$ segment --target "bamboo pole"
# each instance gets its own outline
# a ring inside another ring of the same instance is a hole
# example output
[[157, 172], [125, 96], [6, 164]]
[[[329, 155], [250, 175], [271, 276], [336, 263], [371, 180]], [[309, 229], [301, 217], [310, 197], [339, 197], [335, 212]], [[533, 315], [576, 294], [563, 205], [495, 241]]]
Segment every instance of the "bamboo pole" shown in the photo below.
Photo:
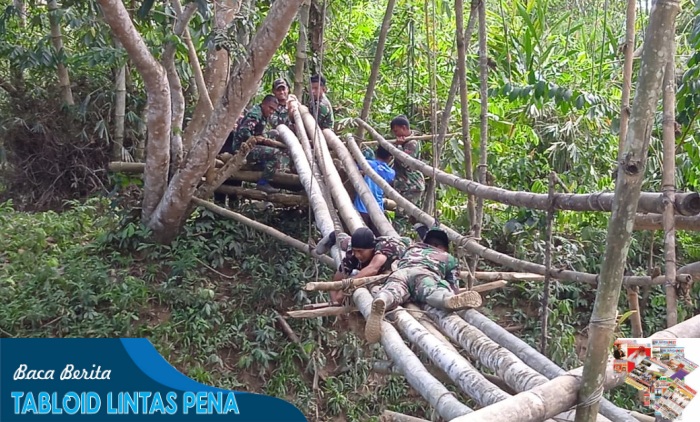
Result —
[[266, 193], [256, 189], [247, 189], [242, 187], [222, 185], [215, 191], [229, 195], [234, 195], [245, 198], [262, 201], [266, 201], [284, 206], [292, 207], [297, 206], [308, 206], [309, 202], [306, 195], [301, 195], [281, 193]]
[[[634, 226], [634, 230], [663, 230], [663, 216], [660, 214], [638, 214], [635, 219]], [[674, 223], [676, 230], [696, 231], [700, 231], [700, 216], [684, 216], [674, 215]]]
[[[405, 137], [406, 141], [414, 140], [425, 141], [429, 141], [435, 138], [435, 134], [426, 134], [424, 135], [413, 135]], [[372, 140], [361, 139], [363, 145], [377, 145], [379, 142]], [[447, 133], [444, 137], [449, 138], [461, 135], [460, 133]], [[396, 141], [396, 139], [386, 139], [387, 142], [394, 144]]]
[[[369, 114], [371, 104], [381, 65], [385, 43], [390, 26], [396, 0], [388, 0], [383, 20], [379, 32], [374, 59], [371, 68], [369, 79], [367, 83], [367, 87], [360, 116], [365, 121]], [[363, 135], [363, 128], [358, 126], [357, 138], [362, 139]]]
[[633, 102], [627, 136], [620, 153], [614, 200], [608, 226], [605, 252], [601, 270], [601, 275], [589, 328], [589, 339], [579, 397], [576, 422], [589, 422], [598, 411], [603, 385], [602, 378], [605, 373], [609, 349], [616, 324], [615, 320], [624, 270], [645, 169], [651, 132], [650, 127], [661, 93], [665, 66], [673, 57], [675, 33], [675, 20], [680, 9], [678, 0], [658, 0], [651, 12], [645, 40], [636, 94]]
[[199, 198], [193, 198], [192, 202], [222, 216], [236, 221], [268, 235], [298, 250], [311, 256], [332, 268], [336, 268], [335, 262], [330, 256], [316, 254], [309, 245], [283, 233], [273, 228], [248, 218], [242, 215], [218, 206], [212, 203]]
[[351, 233], [361, 227], [365, 227], [364, 222], [353, 206], [352, 201], [347, 192], [343, 187], [343, 183], [333, 162], [324, 137], [324, 132], [320, 129], [307, 107], [298, 104], [297, 107], [304, 122], [307, 132], [314, 140], [314, 152], [325, 178], [327, 184], [343, 222], [347, 225], [348, 229]]
[[[498, 280], [515, 281], [544, 281], [544, 275], [529, 273], [500, 272], [482, 272], [478, 271], [473, 274], [477, 280], [484, 281], [494, 281]], [[463, 279], [467, 277], [467, 272], [460, 272], [459, 275]]]
[[472, 288], [464, 288], [460, 289], [461, 292], [469, 290], [474, 291], [480, 293], [485, 293], [485, 292], [505, 287], [509, 283], [504, 280], [499, 280], [497, 281], [491, 282], [483, 284], [477, 285], [472, 286]]
[[481, 406], [486, 406], [504, 400], [510, 396], [488, 381], [461, 355], [445, 347], [443, 342], [432, 335], [402, 308], [397, 308], [393, 313], [397, 325], [411, 343], [415, 345], [423, 351], [437, 367], [444, 371], [461, 390], [471, 397]]
[[381, 275], [372, 276], [356, 278], [351, 278], [338, 281], [322, 282], [310, 282], [305, 285], [304, 290], [309, 291], [334, 291], [341, 290], [347, 287], [355, 288], [364, 286], [368, 284], [374, 283], [385, 280], [388, 276], [388, 274]]
[[351, 181], [355, 190], [360, 197], [365, 206], [372, 221], [381, 234], [385, 236], [399, 237], [399, 235], [386, 217], [364, 180], [364, 178], [359, 171], [355, 162], [345, 146], [331, 130], [325, 129], [323, 132], [325, 138], [330, 146], [341, 160], [343, 167]]
[[[463, 248], [470, 253], [477, 254], [494, 263], [519, 271], [545, 274], [546, 270], [544, 266], [514, 258], [481, 245], [472, 239], [461, 235], [449, 227], [441, 225], [452, 241], [458, 243], [458, 247]], [[348, 140], [349, 149], [364, 172], [382, 188], [385, 194], [392, 199], [409, 214], [424, 224], [429, 225], [434, 224], [434, 218], [425, 213], [409, 201], [404, 198], [386, 182], [369, 166], [354, 140]], [[576, 271], [553, 269], [551, 273], [551, 277], [559, 280], [571, 282], [582, 282], [593, 285], [597, 285], [599, 277], [595, 274], [590, 274]], [[663, 284], [665, 279], [663, 276], [654, 278], [641, 276], [628, 276], [623, 279], [624, 285], [650, 285]], [[681, 274], [676, 277], [679, 282], [687, 282], [690, 276], [686, 274]], [[369, 128], [371, 132], [377, 133], [373, 129]]]
[[[440, 416], [446, 420], [452, 420], [458, 417], [473, 412], [470, 408], [459, 402], [453, 394], [431, 375], [418, 358], [403, 341], [401, 337], [393, 326], [387, 322], [383, 320], [382, 327], [381, 343], [388, 357], [402, 372], [411, 386], [434, 408]], [[371, 311], [372, 296], [366, 289], [360, 288], [355, 291], [353, 295], [354, 302], [366, 319]]]
[[[445, 172], [439, 169], [435, 169], [435, 174], [437, 181], [482, 198], [509, 205], [535, 209], [545, 210], [549, 209], [549, 195], [518, 191], [511, 191], [470, 181]], [[614, 193], [575, 194], [557, 193], [554, 197], [554, 208], [558, 210], [587, 211], [611, 211]], [[372, 128], [363, 121], [356, 119], [359, 124], [365, 125], [365, 129], [384, 147], [397, 159], [412, 169], [418, 170], [425, 175], [432, 176], [433, 172], [433, 167], [404, 153], [387, 142]], [[700, 214], [700, 194], [693, 192], [677, 194], [675, 203], [676, 213], [683, 215], [693, 215]], [[644, 192], [639, 196], [638, 207], [638, 212], [661, 213], [663, 209], [663, 195], [659, 193]]]
[[297, 310], [287, 311], [286, 315], [293, 318], [309, 318], [326, 317], [344, 315], [357, 311], [356, 307], [348, 306], [331, 306], [323, 308], [308, 310]]
[[674, 213], [675, 192], [676, 186], [675, 179], [676, 167], [675, 162], [676, 158], [675, 151], [675, 117], [676, 85], [674, 56], [675, 52], [675, 38], [671, 38], [670, 54], [664, 74], [663, 101], [663, 128], [662, 132], [663, 144], [663, 157], [662, 190], [665, 200], [665, 208], [663, 214], [664, 240], [664, 263], [666, 280], [665, 285], [667, 315], [666, 320], [667, 327], [676, 325], [678, 321], [676, 284], [676, 235]]

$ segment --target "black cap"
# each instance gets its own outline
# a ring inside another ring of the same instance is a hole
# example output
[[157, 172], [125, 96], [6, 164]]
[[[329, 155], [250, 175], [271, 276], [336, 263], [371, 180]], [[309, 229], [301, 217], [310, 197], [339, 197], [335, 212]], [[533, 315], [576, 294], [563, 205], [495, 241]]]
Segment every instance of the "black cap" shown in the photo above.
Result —
[[430, 240], [433, 239], [445, 246], [447, 248], [449, 248], [449, 238], [446, 232], [438, 228], [433, 228], [426, 233], [423, 242], [428, 244]]
[[272, 87], [273, 91], [277, 90], [280, 86], [286, 86], [288, 89], [289, 87], [289, 86], [287, 82], [283, 78], [279, 78], [274, 81]]
[[351, 243], [353, 249], [374, 249], [375, 245], [375, 237], [373, 231], [366, 227], [361, 227], [352, 234]]

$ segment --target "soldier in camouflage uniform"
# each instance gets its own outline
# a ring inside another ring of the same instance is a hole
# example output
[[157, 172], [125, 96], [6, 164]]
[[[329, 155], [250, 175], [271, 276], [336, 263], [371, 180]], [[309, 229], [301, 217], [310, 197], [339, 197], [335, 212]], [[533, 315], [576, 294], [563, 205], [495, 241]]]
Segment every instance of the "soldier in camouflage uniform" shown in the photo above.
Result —
[[333, 130], [334, 124], [334, 118], [332, 106], [326, 95], [327, 90], [325, 77], [317, 74], [311, 77], [311, 91], [310, 100], [308, 106], [310, 112], [315, 118], [317, 115], [317, 120], [318, 126], [322, 129], [329, 129]]
[[[423, 198], [423, 194], [425, 190], [425, 180], [424, 176], [420, 171], [411, 169], [404, 165], [399, 160], [395, 160], [394, 167], [396, 174], [394, 188], [404, 197], [418, 207], [422, 209]], [[406, 141], [406, 137], [411, 135], [409, 122], [405, 116], [398, 116], [391, 121], [390, 127], [393, 134], [396, 138], [396, 147], [412, 157], [420, 160], [420, 148], [419, 141], [415, 140]], [[399, 209], [399, 213], [404, 213], [403, 209]]]
[[[263, 100], [261, 104], [253, 107], [246, 115], [239, 125], [232, 139], [231, 151], [221, 151], [235, 154], [243, 143], [253, 136], [264, 136], [265, 127], [271, 115], [277, 110], [278, 104], [277, 98], [271, 95], [267, 95]], [[272, 187], [269, 183], [278, 167], [285, 165], [289, 165], [290, 159], [286, 152], [272, 146], [257, 144], [249, 153], [247, 157], [247, 162], [252, 163], [262, 163], [264, 167], [262, 177], [257, 184], [257, 188], [262, 191], [268, 193], [275, 193], [280, 191]]]
[[272, 87], [272, 92], [278, 101], [278, 106], [275, 112], [270, 118], [270, 123], [273, 129], [282, 124], [287, 126], [292, 132], [295, 132], [295, 124], [288, 108], [289, 92], [289, 86], [285, 79], [280, 78], [274, 81]]
[[[399, 238], [385, 236], [375, 237], [371, 229], [363, 227], [356, 230], [350, 239], [346, 235], [339, 241], [341, 250], [345, 252], [345, 256], [335, 274], [333, 280], [338, 281], [351, 277], [367, 277], [387, 273], [391, 270], [393, 262], [397, 262], [411, 244], [411, 239], [404, 237]], [[319, 243], [316, 249], [316, 253], [323, 254], [336, 242], [336, 233], [332, 233]], [[343, 293], [331, 291], [331, 299], [334, 303], [341, 302], [343, 298]]]
[[409, 300], [427, 304], [436, 308], [446, 310], [454, 310], [477, 307], [481, 306], [482, 301], [479, 293], [473, 291], [459, 292], [457, 273], [458, 267], [458, 260], [448, 253], [449, 245], [449, 239], [444, 231], [437, 229], [431, 229], [426, 235], [423, 241], [409, 248], [398, 262], [398, 269], [391, 274], [379, 290], [372, 304], [371, 312], [366, 322], [365, 333], [366, 340], [370, 343], [375, 343], [379, 341], [381, 336], [381, 324], [385, 311], [393, 309]]

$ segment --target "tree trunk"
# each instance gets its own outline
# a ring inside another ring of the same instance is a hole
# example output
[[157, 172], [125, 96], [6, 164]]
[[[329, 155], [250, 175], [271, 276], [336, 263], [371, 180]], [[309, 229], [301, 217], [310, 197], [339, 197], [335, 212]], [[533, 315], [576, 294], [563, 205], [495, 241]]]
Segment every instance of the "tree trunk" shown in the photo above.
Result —
[[[374, 59], [373, 61], [361, 112], [360, 119], [367, 120], [369, 113], [375, 88], [379, 74], [383, 55], [386, 38], [390, 27], [396, 0], [388, 0], [386, 9], [379, 33]], [[362, 139], [364, 135], [364, 130], [362, 126], [359, 126], [357, 132], [358, 139]]]
[[150, 53], [148, 48], [134, 26], [122, 2], [114, 0], [98, 0], [103, 10], [104, 19], [111, 28], [116, 38], [121, 42], [143, 79], [147, 95], [147, 118], [148, 140], [146, 144], [146, 162], [144, 176], [144, 197], [142, 209], [142, 220], [148, 223], [166, 190], [170, 155], [171, 111], [171, 102], [168, 81], [166, 72]]
[[670, 58], [666, 66], [664, 78], [663, 105], [663, 158], [662, 191], [665, 201], [665, 208], [663, 214], [664, 238], [664, 261], [666, 281], [665, 285], [667, 314], [666, 319], [667, 328], [676, 325], [678, 321], [676, 285], [676, 236], [674, 212], [675, 194], [675, 177], [676, 171], [675, 158], [675, 113], [676, 91], [675, 68], [675, 39], [671, 39]]
[[[662, 223], [663, 216], [660, 214], [637, 214], [634, 224], [634, 230], [663, 230], [663, 221]], [[674, 225], [677, 230], [700, 231], [700, 216], [680, 216], [676, 215], [674, 218]]]
[[60, 10], [56, 0], [48, 0], [47, 4], [50, 26], [51, 42], [55, 50], [54, 54], [56, 59], [57, 67], [57, 74], [62, 97], [65, 103], [69, 105], [74, 105], [74, 101], [70, 81], [69, 74], [65, 64], [65, 57], [66, 53], [63, 47], [63, 43], [60, 24]]
[[[388, 357], [401, 371], [405, 376], [408, 382], [438, 413], [444, 420], [452, 420], [458, 417], [473, 412], [470, 408], [459, 402], [455, 396], [436, 379], [432, 376], [418, 358], [405, 343], [394, 327], [389, 323], [383, 320], [382, 325], [381, 343]], [[371, 310], [372, 296], [366, 289], [360, 288], [355, 291], [353, 295], [354, 303], [366, 319], [369, 315]]]
[[267, 65], [287, 33], [301, 0], [291, 0], [283, 2], [275, 2], [271, 7], [266, 17], [252, 41], [248, 53], [248, 59], [242, 61], [239, 67], [232, 71], [233, 76], [229, 82], [225, 97], [219, 102], [189, 153], [182, 169], [175, 174], [162, 200], [148, 223], [158, 241], [169, 242], [178, 231], [185, 218], [185, 213], [197, 185], [220, 149], [237, 118], [249, 100], [255, 93]]
[[[486, 185], [488, 142], [488, 85], [487, 40], [485, 0], [478, 1], [479, 21], [479, 71], [481, 108], [480, 121], [480, 153], [478, 171], [478, 180], [481, 185]], [[475, 238], [480, 238], [482, 229], [483, 217], [484, 198], [477, 197], [475, 212], [475, 221], [471, 222], [473, 229]], [[478, 256], [470, 261], [470, 268], [475, 272], [478, 260]]]
[[316, 254], [311, 247], [307, 244], [291, 237], [273, 228], [250, 219], [242, 215], [218, 206], [212, 203], [199, 198], [193, 198], [192, 202], [199, 206], [206, 208], [219, 215], [236, 221], [270, 236], [308, 255], [312, 256], [331, 268], [336, 268], [337, 266], [334, 260], [330, 256]]
[[353, 205], [352, 201], [344, 187], [342, 181], [334, 164], [327, 146], [324, 136], [325, 131], [321, 131], [313, 117], [309, 112], [308, 108], [299, 104], [297, 106], [306, 128], [308, 134], [314, 139], [313, 143], [317, 161], [325, 177], [325, 180], [334, 200], [339, 213], [351, 234], [358, 228], [365, 226], [363, 221], [355, 209]]
[[386, 409], [382, 414], [380, 418], [380, 422], [430, 422], [426, 420], [399, 413], [390, 411]]
[[319, 58], [323, 56], [323, 43], [324, 45], [323, 35], [325, 23], [324, 8], [328, 6], [324, 5], [326, 0], [310, 0], [309, 18], [309, 22], [311, 49], [312, 56], [314, 60], [309, 65], [311, 69], [311, 73], [319, 73], [314, 63], [319, 60]]
[[[558, 376], [552, 380], [533, 389], [451, 421], [456, 422], [487, 421], [506, 420], [513, 422], [539, 421], [551, 416], [559, 409], [566, 410], [575, 404], [578, 391], [582, 383], [581, 378], [584, 369], [580, 367]], [[661, 332], [656, 333], [649, 338], [694, 338], [700, 336], [700, 315]], [[607, 365], [607, 370], [604, 377], [604, 385], [605, 389], [613, 388], [623, 383], [625, 378], [624, 374], [615, 373], [612, 369], [611, 365]], [[476, 313], [476, 311], [470, 310], [462, 313]], [[610, 418], [615, 421], [628, 419]], [[495, 340], [489, 332], [484, 333]], [[604, 350], [608, 354], [608, 345]], [[526, 346], [535, 353], [537, 352]]]
[[[213, 47], [209, 51], [204, 76], [208, 89], [209, 101], [203, 98], [200, 91], [200, 99], [195, 106], [191, 121], [185, 129], [183, 136], [183, 149], [187, 154], [194, 144], [200, 132], [210, 119], [211, 114], [222, 99], [229, 81], [229, 73], [232, 69], [229, 52], [225, 49]], [[242, 0], [214, 0], [214, 25], [216, 30], [223, 31], [227, 28], [241, 8]], [[234, 123], [238, 116], [233, 117]]]
[[[175, 57], [176, 47], [175, 42], [171, 40], [166, 43], [161, 59], [161, 64], [166, 71], [170, 89], [171, 103], [170, 169], [173, 172], [180, 167], [183, 157], [183, 153], [182, 132], [185, 113], [185, 100], [180, 78], [175, 65]], [[179, 5], [179, 0], [172, 0], [173, 9], [176, 10], [176, 20], [173, 30], [175, 36], [180, 37], [185, 31], [190, 20], [197, 8], [196, 3], [189, 3], [184, 13]]]
[[308, 37], [309, 11], [311, 0], [305, 0], [300, 9], [298, 14], [299, 32], [296, 50], [296, 56], [294, 72], [294, 95], [301, 100], [305, 83], [305, 78], [304, 78], [307, 59], [308, 56], [307, 51]]
[[[459, 313], [460, 317], [472, 326], [484, 333], [490, 339], [502, 347], [510, 351], [525, 363], [529, 367], [543, 375], [549, 379], [553, 379], [566, 373], [563, 369], [547, 358], [516, 336], [512, 334], [477, 311], [475, 310], [468, 310]], [[635, 422], [627, 410], [619, 408], [604, 398], [601, 402], [600, 413], [610, 419], [617, 422]]]
[[[495, 187], [488, 186], [472, 181], [466, 180], [440, 170], [436, 169], [435, 173], [437, 181], [482, 198], [514, 206], [534, 209], [549, 210], [549, 195], [518, 191], [510, 191]], [[555, 193], [554, 198], [554, 209], [580, 211], [611, 211], [614, 193], [570, 194], [566, 193]], [[378, 141], [380, 145], [387, 149], [392, 155], [410, 168], [420, 171], [425, 175], [432, 176], [433, 168], [419, 160], [414, 159], [396, 148], [381, 137], [376, 131], [368, 129]], [[675, 206], [676, 212], [685, 215], [693, 215], [700, 214], [700, 195], [695, 192], [676, 194]], [[659, 193], [645, 192], [639, 196], [638, 209], [641, 212], [662, 213], [664, 206], [663, 195]]]
[[[463, 236], [445, 225], [441, 225], [451, 239], [456, 242], [469, 253], [476, 254], [494, 263], [519, 271], [540, 274], [546, 274], [546, 268], [542, 265], [521, 260], [501, 253], [481, 245], [472, 239]], [[351, 152], [365, 173], [382, 188], [386, 196], [396, 201], [397, 205], [405, 209], [407, 213], [428, 226], [434, 225], [434, 218], [421, 210], [403, 197], [371, 169], [354, 142], [349, 140], [348, 144]], [[573, 282], [582, 282], [596, 286], [598, 282], [598, 275], [568, 270], [552, 269], [550, 273], [551, 277], [558, 280]], [[665, 279], [663, 276], [654, 278], [639, 276], [630, 276], [623, 279], [624, 285], [646, 285], [663, 284]], [[383, 145], [389, 145], [376, 131], [367, 125], [366, 129]], [[677, 277], [678, 281], [687, 282], [690, 276], [681, 273]], [[391, 152], [401, 153], [394, 148]], [[360, 120], [356, 120], [362, 124], [367, 124]]]
[[[278, 124], [277, 129], [288, 148], [289, 154], [293, 161], [302, 184], [306, 192], [313, 210], [316, 225], [322, 236], [326, 236], [335, 230], [329, 209], [319, 185], [313, 175], [308, 161], [298, 140], [287, 126]], [[342, 254], [338, 247], [334, 245], [331, 250], [331, 254], [339, 263]]]
[[[457, 71], [456, 75], [459, 82], [460, 102], [463, 146], [465, 173], [465, 179], [469, 180], [473, 180], [472, 148], [471, 140], [469, 111], [467, 95], [466, 70], [466, 45], [471, 39], [471, 35], [476, 21], [478, 0], [472, 0], [469, 19], [466, 32], [463, 29], [463, 8], [464, 10], [463, 0], [457, 0], [455, 4], [457, 28], [457, 48], [458, 54]], [[473, 226], [476, 219], [476, 212], [473, 195], [467, 195], [467, 204], [470, 226]], [[475, 267], [470, 270], [475, 271]]]
[[116, 76], [115, 85], [116, 96], [115, 100], [114, 123], [114, 132], [112, 150], [112, 156], [114, 160], [119, 161], [124, 160], [124, 156], [123, 151], [125, 151], [124, 145], [125, 123], [126, 91], [126, 65], [118, 67]]
[[653, 5], [646, 34], [636, 93], [633, 104], [628, 132], [620, 157], [612, 214], [609, 220], [605, 253], [601, 269], [599, 285], [589, 327], [589, 339], [579, 397], [580, 404], [577, 411], [576, 422], [586, 422], [592, 420], [599, 407], [599, 395], [615, 325], [615, 320], [622, 280], [631, 238], [633, 224], [643, 180], [654, 115], [660, 96], [666, 62], [673, 59], [673, 42], [675, 35], [675, 19], [680, 10], [678, 0], [659, 0]]
[[25, 4], [23, 0], [13, 0], [13, 5], [17, 11], [18, 14], [20, 19], [20, 26], [23, 27], [26, 25], [26, 17], [27, 17]]
[[199, 187], [196, 194], [203, 199], [209, 199], [216, 189], [222, 186], [224, 182], [240, 169], [246, 162], [247, 156], [261, 138], [256, 137], [252, 137], [241, 144], [239, 149], [234, 156], [229, 159], [212, 177], [207, 177], [206, 182]]
[[399, 237], [399, 235], [386, 217], [383, 210], [379, 206], [374, 196], [369, 190], [363, 176], [358, 169], [357, 165], [345, 146], [335, 134], [330, 131], [324, 132], [325, 138], [342, 162], [343, 166], [355, 189], [364, 204], [373, 223], [383, 236]]

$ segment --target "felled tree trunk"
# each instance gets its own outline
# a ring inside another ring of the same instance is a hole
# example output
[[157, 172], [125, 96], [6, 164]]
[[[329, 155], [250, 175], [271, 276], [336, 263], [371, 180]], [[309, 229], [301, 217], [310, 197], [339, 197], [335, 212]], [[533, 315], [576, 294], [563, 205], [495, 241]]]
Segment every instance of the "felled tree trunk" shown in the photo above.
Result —
[[[418, 358], [405, 343], [394, 327], [389, 323], [383, 320], [382, 327], [381, 343], [387, 355], [405, 376], [408, 382], [438, 413], [444, 420], [452, 420], [460, 416], [473, 412], [470, 408], [459, 402], [456, 397], [435, 378], [428, 371]], [[371, 310], [372, 296], [366, 289], [360, 288], [354, 292], [353, 297], [355, 304], [366, 319], [369, 315]]]
[[224, 142], [236, 118], [256, 91], [265, 69], [287, 32], [301, 0], [290, 0], [283, 2], [275, 2], [271, 7], [259, 30], [252, 41], [248, 51], [248, 60], [242, 60], [241, 65], [232, 71], [232, 77], [227, 87], [227, 101], [220, 101], [187, 157], [182, 169], [175, 174], [166, 192], [148, 223], [158, 241], [169, 242], [178, 231], [186, 216], [186, 210], [198, 183], [206, 171]]
[[170, 91], [166, 72], [150, 53], [146, 45], [134, 26], [122, 2], [115, 0], [98, 0], [103, 12], [104, 19], [111, 28], [116, 38], [121, 42], [143, 79], [147, 94], [147, 117], [148, 139], [146, 147], [146, 162], [144, 176], [144, 196], [142, 210], [142, 218], [145, 222], [149, 222], [166, 190], [170, 156], [171, 110]]
[[[456, 242], [469, 253], [476, 254], [490, 261], [518, 271], [540, 274], [546, 274], [546, 268], [542, 265], [517, 259], [481, 245], [472, 239], [463, 236], [445, 225], [441, 225], [452, 241]], [[353, 140], [348, 140], [348, 146], [355, 159], [365, 173], [382, 188], [386, 196], [392, 199], [409, 214], [424, 224], [431, 226], [434, 222], [434, 218], [424, 212], [409, 201], [404, 198], [385, 181], [371, 168]], [[598, 284], [598, 275], [575, 271], [554, 269], [550, 271], [551, 277], [559, 280], [573, 282], [582, 282], [593, 285]], [[630, 276], [623, 279], [625, 285], [645, 285], [664, 284], [664, 276], [654, 278], [638, 276]], [[679, 274], [676, 279], [682, 282], [688, 282], [689, 274]], [[368, 131], [372, 132], [373, 136], [380, 136], [371, 127], [367, 126]]]
[[[298, 140], [287, 126], [278, 124], [277, 129], [288, 148], [289, 154], [293, 161], [302, 184], [307, 193], [308, 198], [314, 213], [315, 221], [317, 228], [323, 237], [333, 232], [335, 228], [330, 214], [329, 209], [319, 185], [313, 176], [309, 163]], [[332, 255], [338, 263], [341, 258], [341, 252], [335, 244], [330, 251]]]
[[399, 328], [406, 336], [409, 341], [418, 347], [442, 370], [449, 376], [452, 381], [481, 406], [487, 406], [510, 397], [510, 395], [502, 391], [496, 386], [487, 380], [462, 356], [446, 347], [442, 342], [432, 335], [403, 308], [398, 308], [393, 315]]
[[[442, 183], [479, 197], [509, 205], [527, 208], [549, 210], [549, 195], [518, 191], [510, 191], [495, 187], [483, 185], [476, 182], [463, 179], [435, 168], [436, 181]], [[555, 193], [554, 198], [554, 209], [580, 211], [611, 211], [614, 193], [571, 194]], [[381, 140], [376, 136], [380, 136], [376, 131], [367, 129], [380, 143], [385, 148], [397, 159], [411, 168], [420, 171], [425, 175], [432, 176], [433, 168], [427, 164], [413, 158], [399, 150], [382, 138]], [[693, 215], [700, 214], [700, 195], [694, 192], [676, 195], [675, 207], [677, 213], [684, 215]], [[638, 207], [639, 212], [659, 213], [663, 212], [663, 196], [658, 193], [644, 192], [639, 196]]]
[[307, 107], [298, 104], [298, 109], [303, 120], [308, 134], [313, 139], [314, 151], [316, 155], [317, 163], [321, 166], [325, 179], [327, 185], [335, 202], [337, 208], [343, 221], [351, 233], [358, 228], [365, 226], [363, 221], [355, 209], [347, 191], [343, 188], [343, 184], [329, 152], [324, 135], [325, 132], [320, 129], [313, 117], [309, 112]]
[[575, 422], [590, 422], [598, 410], [600, 401], [595, 399], [601, 386], [615, 325], [615, 319], [624, 270], [631, 239], [632, 229], [645, 171], [648, 149], [654, 117], [660, 95], [666, 62], [673, 59], [673, 42], [675, 35], [675, 19], [680, 9], [678, 0], [658, 0], [652, 9], [646, 35], [636, 94], [633, 103], [627, 137], [620, 154], [614, 201], [608, 227], [605, 252], [600, 274], [600, 279], [589, 327], [589, 338], [582, 383], [579, 393], [579, 405]]
[[367, 209], [370, 218], [382, 235], [389, 236], [398, 237], [398, 234], [386, 217], [383, 211], [379, 206], [360, 173], [355, 162], [345, 146], [335, 134], [330, 131], [324, 131], [325, 138], [341, 160], [344, 168], [354, 187]]
[[[386, 9], [379, 33], [373, 62], [371, 66], [371, 70], [360, 116], [363, 120], [367, 119], [371, 105], [377, 80], [379, 75], [386, 38], [391, 24], [391, 20], [395, 4], [395, 0], [388, 0]], [[364, 130], [362, 126], [358, 126], [357, 138], [362, 139]]]
[[57, 67], [57, 74], [60, 88], [64, 102], [69, 105], [74, 105], [74, 101], [71, 86], [69, 74], [65, 64], [65, 52], [63, 48], [63, 43], [60, 22], [59, 7], [56, 0], [48, 0], [47, 4], [50, 27], [51, 43], [54, 48]]

